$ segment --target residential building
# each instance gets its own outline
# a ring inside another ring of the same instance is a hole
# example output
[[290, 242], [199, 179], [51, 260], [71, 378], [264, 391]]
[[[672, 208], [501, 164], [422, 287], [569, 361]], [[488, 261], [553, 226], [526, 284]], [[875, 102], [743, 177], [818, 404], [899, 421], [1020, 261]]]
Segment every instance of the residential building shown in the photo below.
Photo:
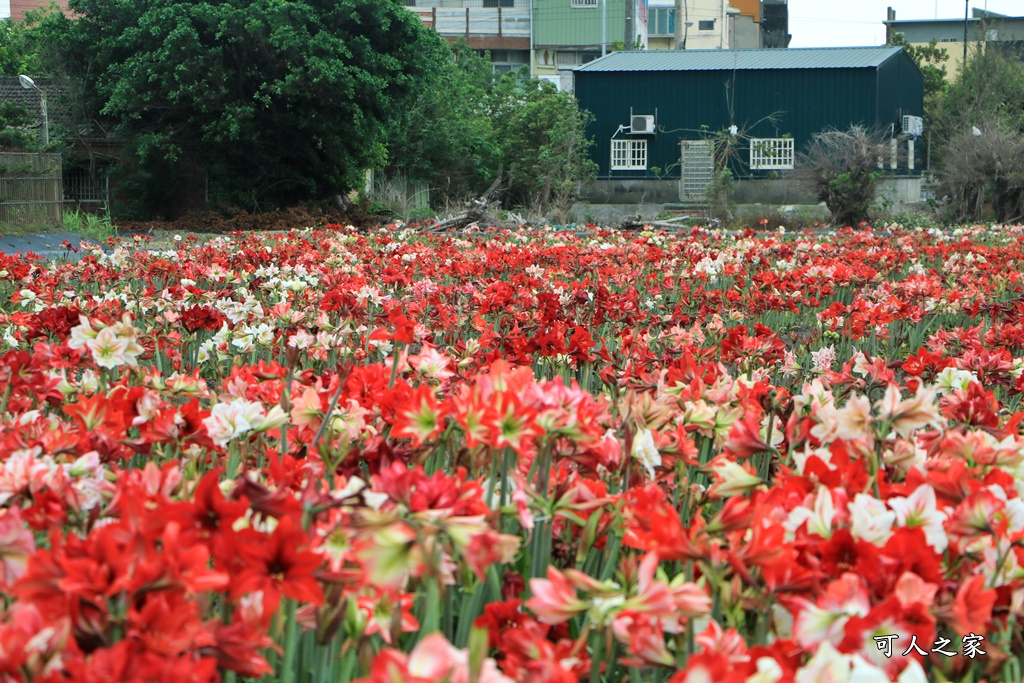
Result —
[[533, 34], [533, 75], [553, 81], [563, 90], [572, 90], [573, 69], [586, 64], [612, 49], [627, 50], [647, 49], [648, 43], [648, 0], [532, 0]]
[[[52, 4], [54, 0], [0, 0], [0, 18], [12, 17], [15, 21], [23, 20], [26, 12], [42, 8], [47, 8]], [[67, 0], [55, 0], [62, 9], [67, 10]]]
[[530, 65], [531, 35], [530, 0], [404, 0], [407, 7], [419, 16], [421, 20], [451, 42], [462, 39], [471, 47], [479, 52], [489, 54], [497, 73], [502, 73]]
[[789, 30], [788, 0], [762, 0], [760, 12], [761, 48], [788, 48], [792, 37]]
[[1008, 16], [975, 8], [969, 18], [936, 19], [897, 19], [895, 11], [890, 6], [885, 23], [888, 43], [896, 33], [903, 34], [907, 42], [914, 46], [928, 45], [933, 40], [937, 41], [937, 46], [946, 52], [947, 58], [945, 63], [947, 79], [953, 81], [959, 72], [963, 57], [966, 37], [968, 50], [975, 46], [982, 46], [987, 49], [1003, 50], [1021, 57], [1024, 53], [1024, 16]]
[[581, 67], [575, 71], [575, 93], [582, 107], [595, 116], [586, 133], [597, 142], [591, 150], [605, 188], [633, 186], [644, 189], [651, 201], [671, 201], [663, 192], [679, 192], [678, 200], [691, 201], [704, 197], [711, 179], [713, 140], [729, 135], [734, 156], [730, 169], [736, 179], [766, 178], [793, 168], [815, 133], [830, 129], [846, 130], [853, 124], [889, 131], [892, 154], [882, 162], [887, 171], [915, 178], [919, 192], [920, 146], [916, 144], [923, 107], [923, 75], [902, 47], [835, 48], [655, 51], [615, 53]]
[[[773, 4], [768, 13], [777, 18], [774, 23], [762, 24], [762, 0], [684, 0], [682, 5], [684, 14], [684, 24], [680, 49], [737, 49], [788, 46], [788, 7], [785, 2]], [[676, 0], [649, 0], [650, 7], [649, 32], [649, 49], [677, 49], [675, 31]], [[766, 33], [766, 28], [780, 26], [785, 39], [780, 41], [778, 31]]]

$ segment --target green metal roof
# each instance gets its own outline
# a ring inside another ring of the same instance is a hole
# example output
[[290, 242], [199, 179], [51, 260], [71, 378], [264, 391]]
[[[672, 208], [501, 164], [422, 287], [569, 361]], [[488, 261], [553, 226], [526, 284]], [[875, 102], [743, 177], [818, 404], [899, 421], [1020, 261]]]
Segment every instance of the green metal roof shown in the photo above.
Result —
[[574, 70], [578, 72], [641, 72], [664, 71], [704, 71], [868, 68], [877, 67], [900, 52], [904, 48], [896, 46], [874, 47], [755, 49], [722, 50], [718, 49], [661, 51], [627, 51], [611, 53]]

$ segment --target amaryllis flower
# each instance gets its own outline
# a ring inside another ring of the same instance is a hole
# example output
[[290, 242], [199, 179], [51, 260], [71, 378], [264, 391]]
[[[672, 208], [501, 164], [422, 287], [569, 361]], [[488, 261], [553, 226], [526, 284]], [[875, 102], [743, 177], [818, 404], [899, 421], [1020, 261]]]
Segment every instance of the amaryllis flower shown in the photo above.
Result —
[[728, 497], [749, 492], [763, 484], [762, 480], [753, 470], [751, 466], [739, 463], [724, 455], [713, 459], [706, 467], [715, 477], [715, 482], [710, 489], [710, 494], [717, 497]]
[[932, 389], [921, 388], [915, 395], [908, 399], [902, 399], [898, 387], [894, 384], [889, 384], [883, 397], [876, 405], [879, 412], [879, 419], [888, 421], [894, 431], [908, 439], [915, 431], [926, 426], [931, 426], [940, 429], [944, 427], [944, 421], [939, 411], [936, 393]]
[[453, 364], [451, 359], [438, 351], [434, 346], [424, 343], [418, 354], [408, 356], [408, 362], [416, 371], [425, 377], [442, 381], [454, 376], [454, 372], [448, 368]]
[[393, 435], [400, 438], [411, 438], [417, 447], [425, 441], [434, 437], [444, 429], [445, 423], [444, 418], [445, 412], [436, 402], [433, 390], [429, 385], [423, 384], [416, 388], [404, 407], [399, 408], [396, 412]]
[[231, 596], [236, 598], [255, 591], [263, 591], [265, 610], [270, 613], [276, 610], [282, 596], [316, 605], [323, 604], [323, 592], [314, 574], [323, 563], [323, 557], [308, 549], [309, 541], [306, 535], [290, 517], [283, 517], [269, 537], [252, 530], [245, 530], [238, 543], [238, 550], [244, 566], [231, 585]]
[[18, 507], [0, 509], [0, 588], [12, 585], [14, 581], [25, 574], [28, 559], [35, 550], [35, 544], [32, 532], [23, 521]]
[[723, 449], [737, 458], [747, 458], [757, 453], [772, 450], [772, 448], [760, 435], [761, 428], [759, 415], [752, 411], [747, 411], [742, 418], [733, 423], [728, 439]]
[[547, 579], [534, 578], [530, 580], [530, 589], [534, 596], [525, 602], [527, 607], [536, 614], [542, 623], [553, 624], [560, 624], [589, 609], [589, 603], [577, 597], [576, 589], [564, 574], [554, 567], [548, 567]]
[[266, 431], [279, 427], [287, 421], [288, 417], [279, 406], [275, 405], [268, 413], [261, 403], [248, 401], [244, 398], [236, 398], [229, 403], [219, 403], [213, 407], [209, 416], [203, 420], [210, 437], [216, 445], [223, 446], [251, 431], [255, 432]]
[[844, 627], [851, 617], [868, 615], [871, 607], [870, 595], [864, 581], [856, 573], [848, 572], [831, 582], [816, 603], [801, 597], [790, 598], [788, 604], [796, 613], [793, 628], [793, 637], [806, 651], [813, 651], [823, 642], [828, 642], [834, 646], [838, 646], [844, 638]]
[[651, 479], [655, 479], [655, 468], [661, 466], [662, 462], [662, 458], [654, 441], [653, 435], [650, 429], [644, 428], [634, 436], [632, 446], [632, 456], [636, 460], [644, 467]]
[[[470, 683], [469, 658], [467, 651], [455, 648], [440, 633], [433, 633], [422, 638], [408, 655], [399, 651], [387, 648], [375, 657], [368, 678], [359, 679], [356, 683], [456, 683]], [[474, 680], [480, 683], [516, 683], [511, 679], [500, 673], [493, 659], [485, 658]]]
[[386, 589], [371, 595], [357, 597], [358, 608], [362, 611], [366, 622], [365, 635], [379, 634], [388, 645], [392, 645], [392, 632], [402, 633], [413, 632], [419, 630], [419, 623], [412, 614], [413, 594], [395, 592]]
[[929, 544], [939, 553], [944, 552], [948, 544], [948, 538], [943, 525], [947, 517], [946, 513], [937, 509], [936, 495], [933, 486], [925, 484], [916, 488], [909, 497], [892, 497], [885, 502], [896, 514], [896, 523], [900, 526], [911, 527], [918, 526], [923, 528]]
[[997, 595], [995, 590], [985, 588], [985, 577], [977, 574], [966, 581], [959, 586], [953, 607], [953, 619], [956, 633], [983, 633], [988, 632], [992, 616], [992, 610], [997, 600]]
[[129, 340], [118, 337], [112, 328], [106, 327], [99, 331], [95, 337], [87, 341], [85, 345], [91, 351], [93, 359], [98, 366], [106, 368], [117, 368], [126, 363], [127, 358], [126, 354]]
[[866, 397], [855, 393], [849, 398], [844, 406], [835, 412], [835, 418], [838, 425], [836, 435], [840, 438], [848, 440], [861, 439], [869, 441], [873, 439], [872, 425], [873, 421], [870, 403]]
[[850, 531], [855, 538], [880, 546], [884, 545], [890, 536], [892, 527], [896, 519], [896, 513], [887, 510], [885, 503], [866, 494], [857, 494], [853, 501], [849, 503], [849, 511], [851, 522]]

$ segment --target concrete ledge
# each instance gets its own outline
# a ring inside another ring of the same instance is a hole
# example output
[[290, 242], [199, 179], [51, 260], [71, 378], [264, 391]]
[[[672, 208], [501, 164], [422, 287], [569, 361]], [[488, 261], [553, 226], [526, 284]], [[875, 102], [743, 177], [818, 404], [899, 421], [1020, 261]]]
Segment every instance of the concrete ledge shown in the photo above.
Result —
[[[581, 201], [593, 204], [673, 204], [679, 202], [679, 179], [617, 178], [597, 180], [583, 189]], [[794, 180], [784, 179], [741, 179], [736, 181], [733, 197], [733, 204], [802, 205], [818, 205], [818, 200], [814, 193]], [[922, 177], [912, 178], [886, 178], [878, 182], [878, 199], [885, 198], [895, 206], [914, 205], [922, 201]]]

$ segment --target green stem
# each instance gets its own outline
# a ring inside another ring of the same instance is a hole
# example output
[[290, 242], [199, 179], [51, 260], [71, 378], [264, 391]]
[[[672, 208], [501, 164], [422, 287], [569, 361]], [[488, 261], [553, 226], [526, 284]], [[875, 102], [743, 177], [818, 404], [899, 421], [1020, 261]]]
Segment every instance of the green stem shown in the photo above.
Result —
[[281, 683], [294, 683], [296, 679], [296, 668], [295, 664], [297, 655], [297, 629], [296, 604], [294, 600], [288, 599], [286, 609], [285, 637], [283, 647], [283, 655], [284, 659], [281, 672]]
[[601, 683], [601, 664], [603, 659], [602, 654], [602, 648], [604, 639], [602, 631], [596, 630], [590, 634], [591, 646], [591, 669], [589, 679], [590, 683]]

